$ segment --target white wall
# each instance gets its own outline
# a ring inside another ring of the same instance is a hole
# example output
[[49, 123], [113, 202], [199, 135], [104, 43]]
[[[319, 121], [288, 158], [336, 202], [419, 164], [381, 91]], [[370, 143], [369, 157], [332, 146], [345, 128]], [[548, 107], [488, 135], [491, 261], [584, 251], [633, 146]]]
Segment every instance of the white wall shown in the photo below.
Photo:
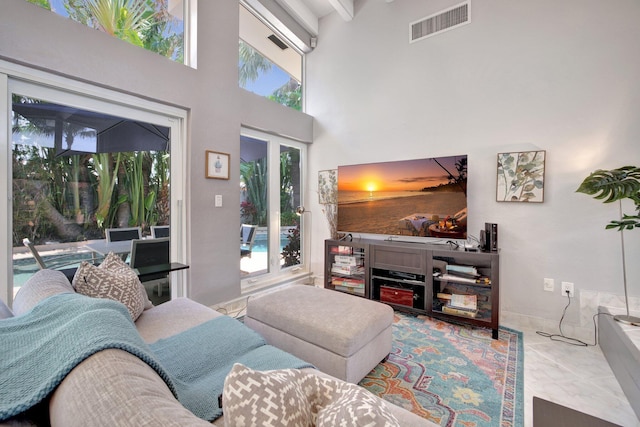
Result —
[[[183, 108], [189, 111], [188, 136], [188, 194], [185, 201], [187, 212], [189, 279], [189, 296], [206, 305], [229, 300], [240, 295], [240, 279], [238, 246], [239, 214], [239, 141], [241, 124], [262, 128], [271, 126], [277, 132], [304, 141], [311, 141], [312, 120], [309, 116], [252, 96], [238, 87], [238, 62], [239, 10], [237, 1], [200, 1], [198, 5], [198, 70], [192, 69], [79, 24], [21, 0], [3, 0], [0, 15], [0, 58], [111, 89]], [[204, 150], [220, 151], [231, 154], [230, 181], [204, 179]], [[223, 195], [223, 208], [213, 208], [215, 194]]]
[[[314, 142], [310, 152], [312, 196], [317, 192], [317, 171], [348, 164], [463, 154], [469, 154], [469, 201], [470, 231], [476, 235], [485, 222], [498, 222], [501, 251], [501, 298], [502, 310], [557, 320], [566, 302], [559, 290], [560, 281], [572, 281], [581, 295], [623, 293], [619, 233], [603, 229], [606, 222], [617, 217], [617, 208], [574, 192], [584, 177], [597, 168], [614, 168], [627, 164], [640, 165], [640, 50], [640, 3], [635, 0], [589, 0], [537, 1], [477, 0], [471, 4], [472, 24], [409, 45], [409, 23], [456, 4], [458, 0], [401, 0], [389, 3], [378, 0], [359, 0], [354, 21], [344, 22], [335, 13], [321, 20], [317, 49], [307, 56], [307, 112], [315, 117]], [[545, 195], [543, 204], [496, 203], [496, 153], [546, 149]], [[627, 234], [627, 266], [631, 294], [640, 298], [640, 230]], [[322, 238], [315, 238], [313, 245], [314, 273], [322, 272]], [[325, 220], [314, 220], [315, 236], [329, 237]], [[543, 292], [543, 277], [556, 279], [556, 292]], [[315, 218], [323, 218], [316, 197], [312, 197]], [[570, 309], [567, 321], [577, 322], [578, 310]]]

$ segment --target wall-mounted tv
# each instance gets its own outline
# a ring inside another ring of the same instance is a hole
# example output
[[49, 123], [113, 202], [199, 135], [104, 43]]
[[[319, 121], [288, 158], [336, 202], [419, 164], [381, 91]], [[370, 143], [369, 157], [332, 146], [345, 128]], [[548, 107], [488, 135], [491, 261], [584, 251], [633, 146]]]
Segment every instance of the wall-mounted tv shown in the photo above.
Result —
[[424, 237], [448, 240], [467, 239], [467, 155], [338, 166], [338, 231], [344, 233]]

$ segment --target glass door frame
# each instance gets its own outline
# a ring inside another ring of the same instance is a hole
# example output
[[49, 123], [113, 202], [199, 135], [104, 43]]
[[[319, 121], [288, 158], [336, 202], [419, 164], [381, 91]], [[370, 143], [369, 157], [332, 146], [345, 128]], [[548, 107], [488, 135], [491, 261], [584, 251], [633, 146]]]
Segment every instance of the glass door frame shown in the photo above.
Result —
[[[5, 102], [0, 102], [0, 134], [5, 135], [0, 141], [0, 173], [6, 177], [6, 195], [0, 203], [0, 221], [6, 224], [5, 242], [0, 243], [0, 259], [6, 259], [0, 265], [0, 294], [0, 298], [10, 305], [13, 301], [12, 236], [12, 139], [11, 130], [12, 94], [15, 93], [88, 110], [98, 111], [114, 115], [161, 125], [171, 127], [171, 260], [188, 265], [189, 229], [184, 220], [187, 216], [185, 200], [187, 193], [187, 175], [186, 125], [187, 112], [181, 109], [141, 99], [131, 95], [124, 94], [0, 60], [0, 94], [4, 94]], [[186, 296], [186, 281], [182, 272], [173, 272], [171, 279], [171, 295], [175, 297]]]
[[308, 167], [307, 162], [307, 144], [280, 136], [242, 126], [241, 135], [262, 141], [267, 142], [268, 183], [269, 182], [267, 203], [269, 207], [268, 217], [268, 265], [267, 272], [263, 274], [249, 277], [241, 280], [241, 288], [243, 294], [264, 286], [269, 286], [287, 280], [291, 280], [291, 274], [306, 278], [310, 273], [310, 250], [311, 222], [307, 222], [308, 214], [301, 216], [301, 262], [297, 265], [286, 267], [280, 267], [280, 156], [280, 144], [300, 150], [300, 163], [301, 167], [300, 182], [300, 205], [305, 207], [307, 182], [306, 177]]

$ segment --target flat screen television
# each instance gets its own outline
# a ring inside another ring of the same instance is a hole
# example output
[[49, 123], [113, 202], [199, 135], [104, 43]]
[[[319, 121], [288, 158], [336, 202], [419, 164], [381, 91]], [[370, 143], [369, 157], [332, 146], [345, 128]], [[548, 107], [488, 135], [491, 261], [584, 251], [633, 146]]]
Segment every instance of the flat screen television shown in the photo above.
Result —
[[467, 154], [454, 156], [338, 166], [338, 213], [337, 230], [342, 233], [358, 234], [364, 237], [377, 237], [368, 235], [405, 236], [412, 238], [427, 238], [441, 240], [462, 240], [467, 238]]

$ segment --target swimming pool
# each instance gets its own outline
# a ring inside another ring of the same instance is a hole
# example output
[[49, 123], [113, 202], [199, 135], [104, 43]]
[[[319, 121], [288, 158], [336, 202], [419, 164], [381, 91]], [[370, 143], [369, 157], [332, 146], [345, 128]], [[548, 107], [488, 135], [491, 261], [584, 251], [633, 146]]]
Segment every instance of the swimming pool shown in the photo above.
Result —
[[[20, 257], [14, 257], [13, 262], [13, 283], [14, 287], [19, 287], [25, 283], [29, 278], [39, 270], [39, 268], [35, 260], [32, 256], [24, 256]], [[76, 267], [80, 265], [82, 261], [91, 261], [91, 252], [78, 252], [75, 256], [71, 255], [67, 258], [68, 266], [66, 262], [64, 267]], [[47, 262], [59, 257], [59, 255], [42, 255], [42, 258], [47, 266]]]

